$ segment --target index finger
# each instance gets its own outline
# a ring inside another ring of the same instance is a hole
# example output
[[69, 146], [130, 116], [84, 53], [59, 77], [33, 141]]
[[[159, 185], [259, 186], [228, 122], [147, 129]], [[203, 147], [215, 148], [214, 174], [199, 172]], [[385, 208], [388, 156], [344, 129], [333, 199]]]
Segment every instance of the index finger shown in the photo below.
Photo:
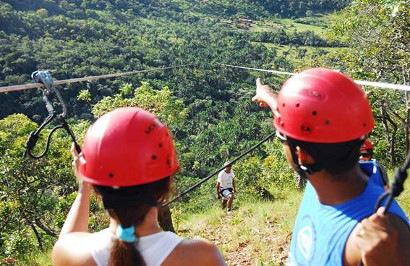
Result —
[[383, 207], [380, 207], [379, 210], [378, 208], [376, 213], [380, 215], [383, 215], [384, 217], [385, 213], [385, 207], [381, 206]]
[[259, 86], [257, 87], [262, 86], [263, 86], [263, 82], [261, 78], [257, 78], [256, 81], [256, 86]]
[[384, 214], [385, 210], [385, 207], [380, 207], [376, 210], [378, 211], [369, 217], [369, 220], [374, 221], [383, 220], [381, 219], [386, 219], [387, 217], [385, 213]]

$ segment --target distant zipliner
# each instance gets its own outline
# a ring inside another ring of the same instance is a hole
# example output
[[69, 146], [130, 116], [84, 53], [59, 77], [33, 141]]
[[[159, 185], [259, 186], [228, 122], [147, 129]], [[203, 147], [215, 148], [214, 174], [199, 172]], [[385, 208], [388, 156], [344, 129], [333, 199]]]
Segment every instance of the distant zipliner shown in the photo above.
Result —
[[[363, 144], [360, 148], [360, 158], [359, 158], [361, 162], [368, 162], [369, 167], [367, 167], [369, 173], [378, 171], [380, 173], [381, 179], [375, 182], [378, 182], [386, 191], [389, 187], [389, 181], [386, 169], [374, 159], [373, 158], [373, 144], [366, 137]], [[362, 163], [363, 166], [367, 163]]]
[[219, 172], [217, 180], [217, 198], [220, 199], [222, 198], [222, 210], [224, 210], [226, 206], [228, 211], [226, 212], [231, 213], [232, 209], [232, 205], [236, 192], [237, 192], [235, 184], [235, 176], [233, 170], [231, 169], [232, 165], [229, 161], [228, 161], [224, 163], [224, 166], [226, 168]]

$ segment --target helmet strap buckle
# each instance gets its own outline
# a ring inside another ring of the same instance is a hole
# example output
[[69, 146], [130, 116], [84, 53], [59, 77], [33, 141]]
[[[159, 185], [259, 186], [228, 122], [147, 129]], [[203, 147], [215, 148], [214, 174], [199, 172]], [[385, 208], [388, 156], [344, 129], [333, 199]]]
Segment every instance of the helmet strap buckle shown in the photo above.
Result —
[[308, 175], [311, 175], [321, 170], [322, 168], [319, 164], [315, 163], [313, 164], [309, 164], [303, 165], [305, 164], [299, 164], [298, 158], [296, 152], [296, 147], [292, 140], [288, 138], [287, 140], [288, 144], [291, 154], [293, 162], [294, 167], [295, 167], [297, 172], [302, 178], [307, 179], [308, 179]]
[[300, 168], [308, 174], [311, 175], [315, 173], [316, 172], [320, 171], [322, 168], [319, 164], [315, 163], [315, 164], [300, 165]]

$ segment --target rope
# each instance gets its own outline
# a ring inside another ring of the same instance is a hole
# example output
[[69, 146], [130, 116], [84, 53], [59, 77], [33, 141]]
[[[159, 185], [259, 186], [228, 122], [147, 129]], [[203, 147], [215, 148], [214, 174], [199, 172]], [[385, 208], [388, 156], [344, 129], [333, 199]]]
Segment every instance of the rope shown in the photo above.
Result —
[[[169, 69], [184, 67], [192, 65], [193, 64], [184, 64], [186, 65], [181, 65], [166, 67], [154, 68], [150, 69], [118, 73], [95, 76], [88, 76], [80, 78], [76, 78], [63, 80], [58, 80], [54, 81], [54, 85], [61, 85], [66, 84], [77, 83], [87, 81], [91, 81], [95, 80], [113, 78], [133, 75], [141, 73], [145, 73], [157, 71], [161, 71]], [[27, 84], [10, 86], [0, 87], [0, 93], [4, 92], [17, 91], [35, 88], [46, 87], [41, 83], [35, 83], [31, 84]]]
[[404, 189], [404, 183], [407, 178], [407, 171], [410, 167], [410, 151], [407, 155], [406, 159], [402, 166], [403, 167], [396, 168], [396, 169], [393, 180], [390, 185], [388, 190], [383, 193], [379, 198], [376, 204], [375, 208], [375, 212], [377, 212], [377, 209], [382, 206], [382, 202], [387, 198], [387, 201], [385, 205], [385, 210], [384, 214], [386, 214], [391, 204], [393, 198], [399, 196]]
[[[218, 169], [204, 178], [199, 182], [189, 188], [181, 193], [171, 200], [167, 202], [162, 205], [163, 207], [167, 206], [191, 192], [207, 181], [212, 177], [227, 167], [223, 166]], [[230, 165], [234, 163], [252, 151], [257, 148], [272, 137], [273, 136], [274, 136], [276, 132], [273, 132], [266, 137], [258, 143], [241, 154], [229, 163]]]
[[[378, 199], [376, 203], [374, 212], [376, 213], [378, 209], [382, 206], [384, 200], [387, 198], [385, 205], [384, 204], [385, 209], [383, 214], [387, 216], [388, 210], [392, 202], [393, 198], [399, 196], [404, 189], [404, 183], [408, 176], [407, 171], [410, 167], [410, 151], [407, 155], [406, 159], [402, 167], [396, 169], [393, 180], [390, 185], [388, 190], [383, 193]], [[358, 265], [360, 266], [364, 266], [364, 264], [362, 260], [361, 260]]]

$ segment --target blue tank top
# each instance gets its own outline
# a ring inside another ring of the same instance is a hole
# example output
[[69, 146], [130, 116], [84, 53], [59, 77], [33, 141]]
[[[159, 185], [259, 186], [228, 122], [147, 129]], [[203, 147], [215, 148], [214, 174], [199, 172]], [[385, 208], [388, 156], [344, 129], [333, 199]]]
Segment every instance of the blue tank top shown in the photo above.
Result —
[[[350, 234], [358, 222], [374, 213], [374, 208], [378, 198], [384, 191], [380, 183], [381, 177], [376, 167], [370, 171], [365, 171], [370, 168], [370, 164], [366, 164], [366, 168], [364, 172], [371, 173], [365, 190], [358, 196], [344, 203], [337, 205], [326, 205], [319, 202], [316, 192], [310, 182], [307, 182], [305, 192], [297, 216], [292, 235], [288, 265], [343, 265], [343, 256], [345, 245]], [[389, 209], [389, 213], [393, 213], [402, 218], [408, 225], [409, 222], [403, 211], [394, 199]]]
[[360, 161], [359, 164], [362, 171], [366, 173], [366, 175], [372, 178], [372, 182], [378, 185], [383, 188], [384, 188], [385, 182], [380, 171], [380, 167], [376, 161], [375, 160], [372, 160], [368, 161]]

